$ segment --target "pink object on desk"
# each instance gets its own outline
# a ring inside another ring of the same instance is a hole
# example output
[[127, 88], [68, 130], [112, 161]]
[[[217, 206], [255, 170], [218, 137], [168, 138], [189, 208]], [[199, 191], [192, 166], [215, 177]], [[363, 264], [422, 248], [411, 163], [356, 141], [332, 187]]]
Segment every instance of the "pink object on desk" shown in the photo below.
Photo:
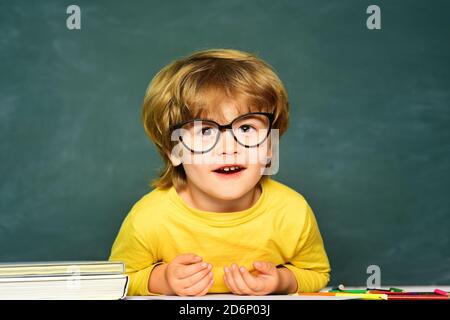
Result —
[[445, 296], [449, 296], [449, 293], [445, 291], [439, 289], [435, 289], [434, 292], [436, 294], [442, 295]]

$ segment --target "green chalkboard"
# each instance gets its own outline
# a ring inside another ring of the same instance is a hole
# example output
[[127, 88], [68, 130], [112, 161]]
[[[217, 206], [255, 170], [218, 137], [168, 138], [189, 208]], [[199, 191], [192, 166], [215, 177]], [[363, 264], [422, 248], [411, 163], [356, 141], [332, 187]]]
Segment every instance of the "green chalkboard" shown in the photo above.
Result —
[[81, 10], [81, 29], [69, 30], [66, 25], [68, 1], [49, 1], [1, 1], [0, 9], [0, 262], [50, 260], [99, 260], [108, 258], [111, 245], [125, 216], [133, 204], [150, 189], [149, 183], [162, 165], [156, 150], [146, 136], [140, 121], [141, 104], [148, 83], [158, 70], [171, 61], [197, 50], [211, 48], [233, 48], [256, 53], [274, 67], [287, 88], [291, 105], [290, 127], [282, 140], [280, 151], [280, 171], [274, 178], [304, 194], [316, 214], [333, 269], [331, 284], [366, 285], [368, 265], [380, 265], [383, 284], [450, 284], [450, 196], [450, 25], [448, 1], [376, 1], [381, 11], [381, 29], [369, 30], [366, 25], [368, 1], [198, 1], [75, 1]]

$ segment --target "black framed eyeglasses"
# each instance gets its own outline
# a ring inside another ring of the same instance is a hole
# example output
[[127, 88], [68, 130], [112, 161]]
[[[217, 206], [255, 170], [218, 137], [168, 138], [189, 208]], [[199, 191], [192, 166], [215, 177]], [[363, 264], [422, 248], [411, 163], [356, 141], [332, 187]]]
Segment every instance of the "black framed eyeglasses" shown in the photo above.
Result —
[[240, 116], [236, 118], [227, 125], [221, 125], [212, 120], [199, 118], [190, 120], [171, 126], [170, 130], [173, 140], [175, 135], [175, 139], [180, 141], [188, 149], [194, 153], [204, 153], [208, 152], [214, 148], [219, 140], [222, 131], [230, 129], [235, 141], [246, 148], [258, 147], [266, 140], [270, 133], [274, 118], [274, 114], [265, 112], [252, 112]]

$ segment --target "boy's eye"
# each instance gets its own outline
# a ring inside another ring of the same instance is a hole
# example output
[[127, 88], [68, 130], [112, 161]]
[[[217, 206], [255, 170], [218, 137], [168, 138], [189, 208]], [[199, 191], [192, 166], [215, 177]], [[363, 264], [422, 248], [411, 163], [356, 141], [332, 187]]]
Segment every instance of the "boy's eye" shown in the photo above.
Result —
[[244, 133], [248, 133], [253, 132], [251, 131], [255, 129], [252, 126], [248, 125], [243, 125], [239, 127], [239, 130], [243, 132]]
[[203, 136], [209, 136], [213, 134], [213, 129], [210, 127], [205, 127], [200, 130], [200, 134]]

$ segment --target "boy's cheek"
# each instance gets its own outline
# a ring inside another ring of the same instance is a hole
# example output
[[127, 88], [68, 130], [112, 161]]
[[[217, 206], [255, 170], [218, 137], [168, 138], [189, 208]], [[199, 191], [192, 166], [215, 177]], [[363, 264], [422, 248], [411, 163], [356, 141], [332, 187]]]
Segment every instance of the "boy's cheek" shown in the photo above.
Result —
[[260, 171], [262, 167], [261, 165], [257, 164], [249, 164], [247, 167], [246, 172], [247, 178], [250, 178], [259, 179], [261, 175]]

